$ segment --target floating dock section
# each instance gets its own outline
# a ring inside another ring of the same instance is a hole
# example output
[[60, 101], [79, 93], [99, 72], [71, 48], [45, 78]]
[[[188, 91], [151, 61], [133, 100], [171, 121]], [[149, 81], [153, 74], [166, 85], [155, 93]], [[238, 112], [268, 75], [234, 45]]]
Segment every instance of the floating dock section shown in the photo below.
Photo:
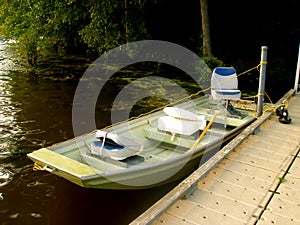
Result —
[[299, 151], [300, 145], [300, 94], [293, 95], [293, 89], [277, 103], [289, 98], [289, 105], [288, 110], [293, 122], [289, 124], [279, 123], [277, 116], [272, 112], [266, 112], [208, 161], [131, 223], [140, 225], [144, 224], [197, 225], [201, 224], [210, 225], [220, 224], [227, 225], [255, 224], [259, 225], [276, 224], [292, 225], [300, 224], [300, 155]]

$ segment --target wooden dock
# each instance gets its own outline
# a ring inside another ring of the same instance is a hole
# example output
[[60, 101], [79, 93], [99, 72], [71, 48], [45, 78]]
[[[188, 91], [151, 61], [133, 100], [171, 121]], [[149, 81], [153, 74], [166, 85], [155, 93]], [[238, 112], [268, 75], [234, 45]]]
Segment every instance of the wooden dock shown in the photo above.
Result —
[[287, 225], [292, 224], [300, 224], [300, 123], [300, 95], [291, 96], [294, 90], [290, 90], [278, 103], [285, 99], [289, 98], [289, 113], [292, 119], [292, 124], [282, 124], [272, 112], [265, 113], [202, 166], [131, 223], [131, 225], [153, 224], [157, 225], [161, 224], [194, 225], [202, 224], [209, 225], [221, 224], [225, 225], [258, 224], [256, 225], [277, 224]]

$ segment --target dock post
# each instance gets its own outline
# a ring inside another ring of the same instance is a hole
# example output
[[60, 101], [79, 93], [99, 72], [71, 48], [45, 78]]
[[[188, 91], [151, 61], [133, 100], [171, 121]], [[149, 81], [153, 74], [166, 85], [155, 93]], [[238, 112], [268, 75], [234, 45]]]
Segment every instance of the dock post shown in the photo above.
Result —
[[260, 75], [259, 82], [258, 97], [257, 114], [258, 117], [262, 115], [263, 110], [263, 106], [265, 87], [266, 67], [267, 65], [267, 51], [268, 47], [264, 46], [262, 46], [261, 51], [261, 58]]
[[295, 79], [295, 83], [294, 85], [295, 95], [298, 91], [299, 83], [300, 67], [300, 43], [299, 46], [298, 59], [296, 72]]

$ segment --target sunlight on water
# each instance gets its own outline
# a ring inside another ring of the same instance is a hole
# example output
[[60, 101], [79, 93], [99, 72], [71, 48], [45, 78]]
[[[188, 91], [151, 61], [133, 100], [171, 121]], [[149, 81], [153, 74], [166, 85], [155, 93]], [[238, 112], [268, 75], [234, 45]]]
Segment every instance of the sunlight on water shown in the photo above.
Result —
[[[7, 48], [7, 43], [3, 42], [0, 45], [0, 160], [1, 164], [0, 169], [0, 187], [7, 185], [12, 179], [13, 173], [7, 164], [3, 161], [7, 158], [11, 156], [14, 143], [14, 137], [20, 130], [16, 123], [14, 115], [20, 110], [17, 106], [12, 103], [11, 96], [12, 96], [10, 83], [11, 79], [9, 75], [9, 71], [15, 67], [15, 64], [10, 58], [9, 52]], [[1, 193], [0, 200], [4, 199], [3, 193]]]
[[[20, 59], [16, 56], [14, 47], [3, 41], [0, 41], [0, 224], [13, 224], [17, 223], [34, 224], [37, 222], [47, 224], [48, 217], [43, 213], [43, 215], [33, 207], [25, 207], [26, 203], [35, 204], [28, 200], [33, 199], [37, 195], [41, 197], [46, 201], [45, 198], [51, 199], [53, 195], [52, 193], [53, 187], [44, 183], [35, 180], [40, 175], [32, 176], [32, 164], [26, 159], [26, 153], [44, 144], [44, 140], [36, 138], [43, 132], [35, 126], [31, 126], [37, 121], [28, 117], [26, 113], [24, 116], [24, 110], [32, 109], [31, 103], [36, 101], [31, 96], [31, 85], [25, 84], [28, 80], [28, 73], [24, 72], [24, 68]], [[42, 180], [45, 174], [40, 174]], [[33, 114], [30, 110], [29, 115]], [[43, 189], [45, 193], [42, 193]]]
[[[8, 170], [2, 168], [0, 171], [0, 187], [1, 187], [7, 184], [11, 181], [12, 177], [12, 173]], [[3, 197], [2, 195], [2, 199], [3, 201]]]
[[17, 107], [20, 104], [12, 102], [10, 89], [9, 78], [8, 76], [2, 74], [1, 76], [0, 74], [0, 125], [1, 123], [0, 132], [0, 157], [1, 159], [1, 155], [7, 155], [7, 149], [11, 149], [14, 139], [18, 134], [21, 130], [16, 121], [15, 116], [21, 109]]

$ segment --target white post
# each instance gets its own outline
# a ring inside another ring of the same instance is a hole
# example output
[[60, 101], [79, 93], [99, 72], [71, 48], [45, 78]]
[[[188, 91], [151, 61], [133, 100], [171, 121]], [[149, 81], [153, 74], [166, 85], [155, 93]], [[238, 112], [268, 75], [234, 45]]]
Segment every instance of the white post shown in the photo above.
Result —
[[261, 51], [261, 60], [260, 73], [259, 82], [258, 97], [257, 114], [257, 116], [261, 116], [263, 111], [263, 106], [265, 87], [266, 67], [267, 65], [267, 49], [269, 49], [265, 46], [262, 46]]
[[300, 70], [300, 45], [299, 43], [299, 48], [298, 59], [296, 72], [295, 79], [295, 83], [294, 85], [295, 95], [298, 91], [299, 80]]

